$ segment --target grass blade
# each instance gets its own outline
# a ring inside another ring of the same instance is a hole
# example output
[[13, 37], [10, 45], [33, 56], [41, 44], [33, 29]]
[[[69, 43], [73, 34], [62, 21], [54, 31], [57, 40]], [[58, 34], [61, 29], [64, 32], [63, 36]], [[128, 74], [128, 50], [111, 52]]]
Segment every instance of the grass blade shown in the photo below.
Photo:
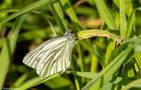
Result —
[[125, 2], [127, 1], [124, 0], [120, 0], [120, 32], [121, 36], [125, 38], [126, 32], [127, 28], [126, 30], [127, 26], [125, 25], [127, 25], [126, 18], [125, 6]]
[[20, 86], [15, 89], [19, 90], [25, 90], [37, 85], [38, 85], [51, 79], [57, 77], [61, 75], [57, 74], [59, 73], [55, 74], [49, 77], [36, 77], [32, 79], [27, 81]]
[[99, 76], [88, 83], [87, 82], [86, 86], [83, 87], [82, 90], [87, 90], [97, 81], [101, 78], [105, 79], [102, 81], [105, 82], [109, 79], [107, 78], [109, 78], [114, 74], [121, 65], [127, 58], [129, 56], [133, 49], [133, 46], [131, 45], [129, 45], [127, 49], [125, 51], [121, 52], [119, 56], [112, 61], [108, 66], [99, 73]]
[[98, 9], [99, 13], [101, 17], [106, 23], [109, 28], [113, 30], [117, 30], [118, 29], [114, 20], [112, 16], [109, 11], [104, 2], [104, 0], [95, 0], [96, 5]]
[[101, 30], [91, 29], [93, 30], [84, 30], [77, 33], [78, 36], [80, 40], [92, 37], [96, 36], [105, 37], [111, 38], [119, 43], [121, 43], [121, 38], [118, 36], [107, 31]]
[[47, 5], [57, 0], [40, 0], [38, 1], [33, 3], [27, 6], [15, 13], [7, 17], [3, 20], [0, 21], [0, 25], [5, 23], [14, 18], [18, 16], [28, 12], [34, 9], [44, 5]]
[[130, 88], [135, 87], [139, 87], [137, 86], [141, 87], [140, 83], [141, 85], [141, 79], [136, 79], [138, 80], [135, 80], [128, 84], [126, 86], [121, 89], [122, 90], [130, 90]]
[[17, 19], [11, 31], [8, 36], [5, 40], [5, 44], [4, 42], [0, 56], [0, 61], [1, 65], [0, 72], [1, 70], [0, 75], [0, 87], [2, 87], [6, 76], [6, 72], [7, 73], [10, 62], [10, 61], [12, 54], [14, 51], [16, 44], [20, 29], [21, 26], [24, 20], [25, 15], [22, 16], [18, 18]]

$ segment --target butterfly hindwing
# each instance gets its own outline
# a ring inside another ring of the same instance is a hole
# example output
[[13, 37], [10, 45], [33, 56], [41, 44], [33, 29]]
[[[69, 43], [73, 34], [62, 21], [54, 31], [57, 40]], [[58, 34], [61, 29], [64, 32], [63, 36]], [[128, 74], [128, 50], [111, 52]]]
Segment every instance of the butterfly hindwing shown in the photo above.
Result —
[[[55, 65], [55, 64], [59, 58], [61, 57], [61, 54], [62, 54], [62, 48], [63, 46], [58, 48], [58, 46], [56, 46], [55, 48], [52, 49], [52, 51], [48, 54], [45, 55], [44, 58], [41, 60], [41, 62], [39, 62], [38, 66], [37, 66], [37, 72], [39, 75], [44, 76], [46, 74], [46, 72], [49, 72], [49, 70], [52, 70], [53, 65]], [[55, 58], [56, 56], [57, 58]], [[57, 47], [57, 48], [56, 48]]]
[[40, 63], [37, 68], [37, 73], [41, 76], [48, 76], [53, 74], [57, 72], [66, 70], [66, 68], [68, 68], [70, 64], [70, 63], [69, 59], [71, 54], [68, 53], [70, 53], [69, 50], [70, 46], [69, 48], [69, 44], [70, 44], [67, 40], [64, 44], [63, 42], [63, 47], [59, 48], [53, 49], [51, 53], [50, 51], [50, 54], [47, 56], [46, 57], [47, 60], [41, 60], [44, 62], [40, 62]]

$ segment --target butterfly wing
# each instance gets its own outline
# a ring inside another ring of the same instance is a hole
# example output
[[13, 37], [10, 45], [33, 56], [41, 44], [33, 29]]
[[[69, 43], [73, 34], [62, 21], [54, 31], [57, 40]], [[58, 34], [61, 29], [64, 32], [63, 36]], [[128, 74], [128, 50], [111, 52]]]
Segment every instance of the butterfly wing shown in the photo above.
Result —
[[74, 35], [69, 32], [67, 32], [63, 37], [55, 38], [49, 40], [45, 42], [30, 52], [24, 57], [23, 62], [25, 64], [30, 67], [35, 68], [38, 75], [39, 74], [41, 76], [46, 76], [46, 77], [51, 75], [60, 71], [64, 71], [65, 70], [69, 67], [70, 63], [69, 59], [72, 51], [75, 40], [75, 39]]
[[57, 49], [62, 47], [64, 45], [62, 44], [65, 40], [66, 42], [66, 38], [62, 37], [58, 38], [54, 38], [49, 40], [38, 46], [38, 47], [31, 51], [24, 57], [23, 62], [25, 64], [30, 67], [35, 68], [36, 68], [41, 61], [42, 60], [44, 60], [45, 55], [48, 55], [52, 50]]
[[70, 64], [70, 63], [69, 59], [71, 54], [70, 54], [72, 50], [73, 47], [71, 47], [69, 42], [67, 41], [66, 40], [64, 44], [63, 42], [63, 47], [59, 48], [56, 49], [56, 48], [51, 51], [50, 54], [44, 56], [46, 56], [44, 59], [46, 60], [41, 60], [43, 61], [39, 63], [37, 69], [37, 74], [39, 74], [41, 76], [48, 76], [53, 74], [57, 72], [66, 70], [66, 68], [68, 68]]

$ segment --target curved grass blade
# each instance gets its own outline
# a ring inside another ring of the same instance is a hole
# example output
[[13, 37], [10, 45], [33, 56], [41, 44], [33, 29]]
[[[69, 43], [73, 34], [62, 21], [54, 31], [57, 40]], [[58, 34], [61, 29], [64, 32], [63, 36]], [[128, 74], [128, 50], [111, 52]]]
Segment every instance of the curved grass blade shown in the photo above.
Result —
[[57, 0], [40, 0], [38, 1], [33, 3], [23, 8], [17, 12], [16, 12], [13, 14], [0, 21], [0, 25], [5, 23], [14, 18], [18, 16], [28, 12], [34, 9], [44, 5], [47, 5], [56, 1]]
[[118, 36], [107, 31], [101, 30], [91, 29], [93, 30], [86, 30], [78, 32], [77, 34], [79, 38], [79, 40], [80, 40], [92, 37], [97, 36], [103, 37], [107, 37], [112, 39], [116, 41], [118, 42], [116, 43], [121, 43], [122, 39], [122, 38]]

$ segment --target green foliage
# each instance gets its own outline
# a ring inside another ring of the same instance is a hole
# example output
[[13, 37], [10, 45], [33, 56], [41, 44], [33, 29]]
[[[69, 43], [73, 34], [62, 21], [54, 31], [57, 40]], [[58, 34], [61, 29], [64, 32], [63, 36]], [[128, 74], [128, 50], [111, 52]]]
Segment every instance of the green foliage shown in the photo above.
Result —
[[[104, 0], [64, 0], [2, 0], [0, 3], [0, 89], [11, 89], [24, 90], [28, 89], [47, 90], [81, 90], [126, 90], [130, 89], [139, 90], [141, 89], [141, 78], [140, 80], [141, 74], [141, 16], [141, 4], [140, 0], [113, 0], [113, 2]], [[66, 30], [71, 29], [76, 35], [77, 39], [75, 46], [73, 50], [71, 61], [71, 66], [64, 72], [60, 72], [48, 77], [39, 77], [34, 70], [27, 66], [22, 63], [22, 60], [26, 53], [38, 45], [47, 40], [57, 35], [58, 36], [63, 35]]]

